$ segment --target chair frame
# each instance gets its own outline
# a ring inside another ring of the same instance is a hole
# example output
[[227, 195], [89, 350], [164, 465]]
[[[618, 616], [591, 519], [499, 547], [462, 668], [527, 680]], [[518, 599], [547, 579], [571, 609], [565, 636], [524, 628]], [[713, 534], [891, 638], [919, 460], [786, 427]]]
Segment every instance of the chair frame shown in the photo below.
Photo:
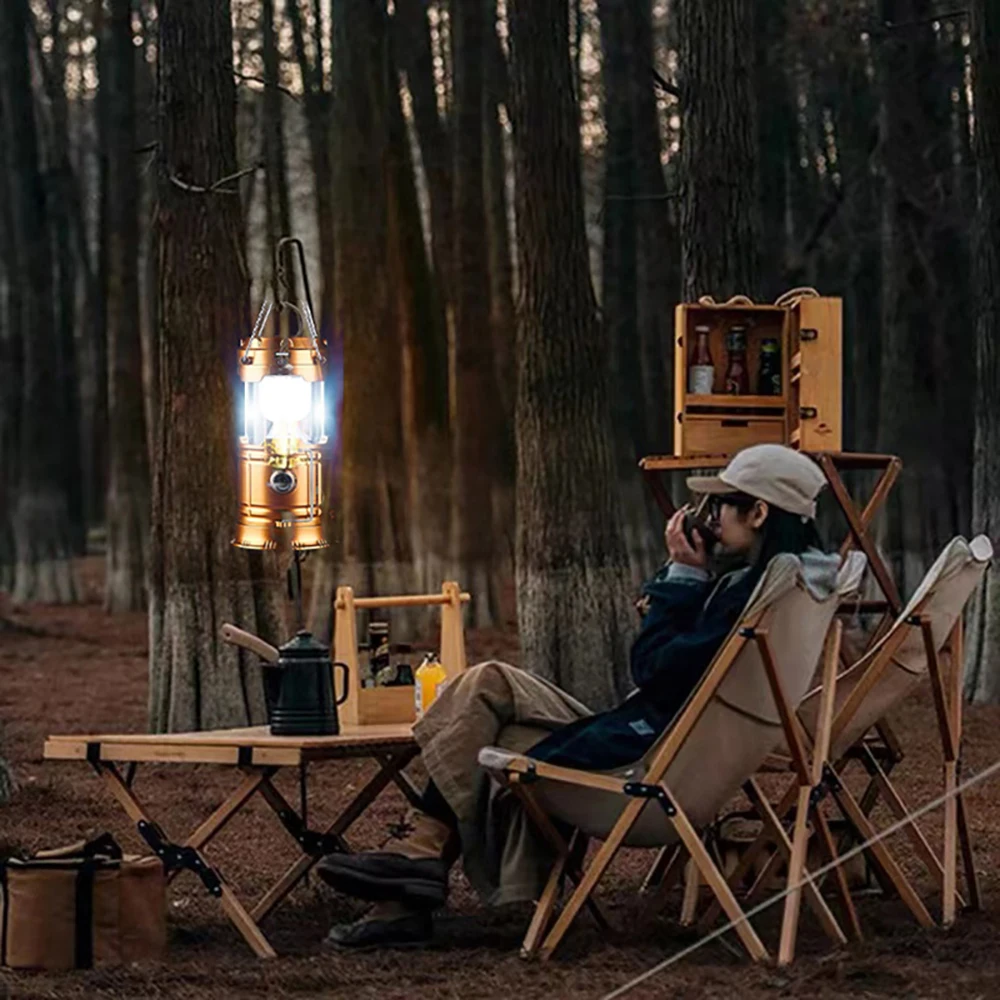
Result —
[[[615, 776], [553, 765], [523, 756], [512, 757], [491, 772], [517, 796], [531, 820], [556, 850], [557, 856], [526, 934], [521, 951], [523, 957], [550, 957], [593, 892], [642, 811], [655, 798], [680, 839], [675, 859], [687, 857], [705, 880], [752, 960], [761, 961], [770, 957], [702, 839], [663, 778], [747, 642], [756, 643], [787, 742], [793, 747], [800, 801], [807, 801], [814, 790], [825, 754], [808, 754], [801, 740], [794, 707], [790, 705], [779, 676], [767, 626], [774, 611], [766, 607], [743, 619], [730, 635], [676, 721], [664, 737], [641, 781], [631, 781]], [[585, 788], [619, 793], [627, 800], [623, 810], [588, 866], [580, 874], [576, 888], [553, 923], [552, 919], [571, 849], [534, 796], [531, 784], [543, 778]], [[783, 924], [778, 960], [790, 960], [802, 894], [817, 914], [826, 932], [841, 945], [847, 940], [805, 866], [806, 826], [798, 823], [792, 839], [778, 836], [779, 826], [760, 795], [764, 823], [776, 826], [775, 833], [792, 857], [791, 883]], [[839, 659], [841, 624], [833, 621], [824, 644], [823, 671], [829, 692], [818, 729], [820, 749], [825, 746], [831, 731], [837, 663]], [[823, 838], [829, 849], [835, 851], [831, 837]], [[826, 828], [822, 816], [817, 825]]]
[[[946, 677], [934, 640], [930, 617], [923, 612], [928, 596], [908, 618], [900, 622], [833, 720], [830, 744], [835, 744], [914, 627], [921, 632], [942, 749], [944, 790], [949, 796], [944, 805], [943, 857], [936, 855], [889, 778], [889, 769], [902, 756], [889, 745], [886, 753], [876, 754], [864, 735], [836, 761], [825, 761], [826, 785], [855, 838], [859, 844], [879, 835], [869, 817], [879, 797], [883, 799], [932, 878], [940, 882], [942, 895], [941, 925], [947, 928], [954, 923], [959, 904], [979, 910], [981, 899], [964, 799], [957, 790], [961, 759], [964, 648], [962, 618], [960, 614], [942, 650], [949, 653], [951, 675]], [[897, 893], [920, 925], [928, 929], [936, 923], [887, 846], [879, 841], [866, 852], [882, 888]], [[749, 847], [730, 876], [731, 887], [747, 876], [763, 850], [775, 841], [766, 828]], [[859, 800], [848, 790], [842, 779], [847, 768], [856, 759], [869, 774], [869, 784]], [[768, 877], [782, 861], [782, 852], [774, 848], [746, 898], [748, 906], [760, 898]], [[774, 810], [787, 821], [793, 809], [795, 786], [789, 788]], [[960, 896], [957, 886], [957, 854], [961, 851], [969, 903]], [[714, 903], [705, 914], [700, 927], [706, 928], [719, 914]], [[887, 758], [884, 767], [879, 756]]]

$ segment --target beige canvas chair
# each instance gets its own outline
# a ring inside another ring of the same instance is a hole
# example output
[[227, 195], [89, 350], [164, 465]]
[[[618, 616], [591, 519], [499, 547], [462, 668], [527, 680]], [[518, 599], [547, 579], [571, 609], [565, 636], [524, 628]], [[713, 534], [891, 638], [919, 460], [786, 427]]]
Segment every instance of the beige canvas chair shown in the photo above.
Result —
[[[904, 829], [913, 849], [942, 888], [942, 925], [952, 925], [960, 898], [957, 891], [957, 852], [961, 850], [970, 906], [979, 906], [979, 892], [965, 807], [961, 794], [950, 797], [944, 808], [943, 858], [938, 858], [915, 821], [906, 822], [910, 811], [889, 778], [890, 765], [901, 756], [894, 748], [881, 747], [878, 738], [867, 736], [881, 719], [923, 683], [930, 683], [942, 746], [945, 792], [954, 792], [957, 786], [962, 726], [963, 647], [962, 613], [994, 555], [990, 539], [982, 535], [969, 542], [959, 536], [944, 549], [886, 635], [837, 681], [834, 716], [824, 780], [856, 837], [866, 841], [877, 834], [869, 817], [877, 799], [881, 797], [897, 821], [905, 823]], [[883, 886], [897, 892], [922, 926], [933, 926], [934, 920], [887, 846], [881, 843], [872, 847], [869, 859]], [[762, 868], [747, 899], [747, 906], [760, 896], [766, 879], [782, 861], [780, 850], [774, 850], [768, 830], [763, 830], [729, 878], [734, 886], [757, 864], [761, 850], [772, 850], [769, 863]], [[806, 740], [820, 728], [824, 691], [817, 687], [804, 699], [799, 712]], [[869, 786], [859, 799], [854, 797], [841, 780], [852, 762], [860, 762], [869, 775]], [[774, 809], [779, 816], [786, 816], [793, 807], [796, 791], [794, 785]], [[719, 914], [715, 905], [705, 914], [704, 927]], [[947, 679], [942, 664], [943, 655], [951, 662]]]
[[[554, 847], [558, 856], [525, 937], [522, 954], [548, 957], [555, 949], [621, 846], [662, 847], [680, 842], [729, 917], [740, 922], [735, 929], [753, 960], [764, 959], [768, 954], [704, 844], [701, 834], [783, 737], [794, 742], [794, 711], [809, 688], [837, 607], [839, 594], [818, 601], [805, 586], [798, 558], [784, 554], [772, 560], [741, 618], [674, 723], [639, 763], [608, 774], [555, 766], [498, 748], [483, 748], [479, 763], [515, 792], [533, 821]], [[594, 837], [604, 842], [583, 872], [574, 871], [571, 847], [553, 826], [553, 818], [573, 828], [576, 837]], [[822, 897], [810, 883], [805, 894], [829, 934], [842, 943], [845, 937]], [[840, 633], [838, 625], [826, 647], [824, 678], [833, 692]], [[579, 883], [553, 925], [549, 927], [563, 877], [568, 872]]]

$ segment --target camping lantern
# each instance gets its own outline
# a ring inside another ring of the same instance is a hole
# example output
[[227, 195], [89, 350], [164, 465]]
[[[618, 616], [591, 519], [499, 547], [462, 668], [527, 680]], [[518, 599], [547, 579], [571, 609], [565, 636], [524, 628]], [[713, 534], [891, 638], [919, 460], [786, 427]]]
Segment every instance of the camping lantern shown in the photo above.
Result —
[[[274, 302], [265, 298], [250, 336], [240, 343], [239, 375], [243, 385], [243, 432], [240, 437], [239, 515], [234, 544], [244, 548], [263, 550], [287, 547], [303, 550], [325, 547], [322, 517], [324, 447], [327, 443], [324, 386], [324, 358], [315, 325], [302, 245], [298, 239], [283, 238], [275, 249], [279, 261], [284, 244], [296, 244], [305, 295], [298, 305], [285, 299], [283, 271], [277, 268], [279, 292]], [[293, 317], [298, 320], [295, 335], [290, 334]], [[265, 334], [273, 317], [270, 335]]]

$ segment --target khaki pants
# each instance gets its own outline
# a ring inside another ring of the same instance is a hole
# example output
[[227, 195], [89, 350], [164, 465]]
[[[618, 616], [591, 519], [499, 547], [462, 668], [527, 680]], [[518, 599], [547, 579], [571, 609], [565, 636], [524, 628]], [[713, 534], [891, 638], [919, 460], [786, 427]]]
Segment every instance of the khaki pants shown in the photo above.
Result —
[[587, 707], [551, 683], [508, 664], [492, 661], [469, 668], [448, 684], [413, 730], [428, 772], [457, 817], [465, 872], [471, 883], [489, 903], [496, 905], [535, 899], [554, 860], [549, 848], [534, 830], [512, 796], [498, 787], [478, 765], [478, 750], [487, 745], [524, 752], [554, 730], [592, 713]]

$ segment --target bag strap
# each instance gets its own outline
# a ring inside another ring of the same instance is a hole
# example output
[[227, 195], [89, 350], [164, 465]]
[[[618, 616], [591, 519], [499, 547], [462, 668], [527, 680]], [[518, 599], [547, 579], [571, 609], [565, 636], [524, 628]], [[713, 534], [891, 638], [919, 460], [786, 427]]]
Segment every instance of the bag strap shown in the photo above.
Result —
[[93, 964], [93, 894], [95, 863], [89, 858], [81, 864], [76, 874], [75, 885], [75, 968], [91, 968]]
[[55, 860], [64, 859], [73, 860], [81, 858], [86, 859], [101, 857], [113, 860], [122, 860], [122, 849], [112, 834], [106, 832], [89, 841], [78, 841], [63, 847], [36, 852], [34, 858], [40, 860]]

